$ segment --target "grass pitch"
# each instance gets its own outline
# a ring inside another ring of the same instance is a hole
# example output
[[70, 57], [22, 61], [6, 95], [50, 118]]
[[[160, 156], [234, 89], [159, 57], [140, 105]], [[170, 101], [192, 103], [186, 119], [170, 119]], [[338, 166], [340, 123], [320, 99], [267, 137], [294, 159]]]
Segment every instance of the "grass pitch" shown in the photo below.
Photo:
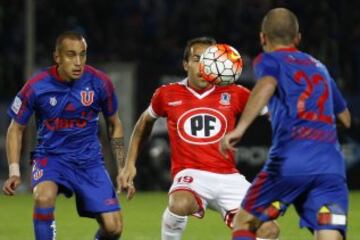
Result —
[[[125, 225], [122, 240], [160, 240], [160, 222], [162, 213], [167, 204], [167, 193], [138, 193], [132, 201], [121, 200]], [[21, 194], [14, 197], [6, 197], [0, 194], [0, 240], [30, 240], [34, 239], [33, 235], [32, 216], [32, 196], [29, 194]], [[55, 212], [57, 224], [57, 240], [91, 240], [97, 228], [96, 221], [86, 218], [79, 218], [76, 212], [74, 198], [67, 199], [60, 195], [57, 201], [56, 212]], [[200, 220], [192, 217], [190, 219], [183, 237], [184, 240], [209, 240], [230, 239], [230, 230], [226, 227], [218, 213], [210, 210], [206, 212], [205, 218]], [[304, 229], [299, 229], [298, 224], [298, 219], [293, 208], [289, 208], [284, 217], [279, 218], [279, 222], [281, 230], [280, 240], [308, 240], [312, 238], [308, 231]], [[350, 204], [348, 234], [348, 240], [355, 240], [360, 239], [360, 191], [353, 191], [350, 196]]]

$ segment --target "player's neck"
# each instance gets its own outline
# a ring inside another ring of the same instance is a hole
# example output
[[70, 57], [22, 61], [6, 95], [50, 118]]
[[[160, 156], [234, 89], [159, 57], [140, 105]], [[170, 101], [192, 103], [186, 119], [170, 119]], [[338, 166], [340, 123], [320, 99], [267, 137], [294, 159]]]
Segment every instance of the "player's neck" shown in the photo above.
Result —
[[203, 88], [201, 88], [197, 86], [190, 81], [187, 81], [187, 86], [189, 87], [198, 93], [201, 94], [203, 93], [212, 87], [212, 85], [208, 85], [207, 87]]
[[63, 71], [60, 70], [62, 69], [56, 68], [56, 71], [60, 81], [67, 83], [71, 83], [74, 82], [74, 79], [71, 79], [67, 76], [66, 75]]
[[283, 49], [296, 49], [296, 48], [295, 44], [287, 44], [285, 45], [281, 44], [277, 44], [271, 45], [269, 44], [265, 50], [266, 52], [270, 52], [277, 51]]

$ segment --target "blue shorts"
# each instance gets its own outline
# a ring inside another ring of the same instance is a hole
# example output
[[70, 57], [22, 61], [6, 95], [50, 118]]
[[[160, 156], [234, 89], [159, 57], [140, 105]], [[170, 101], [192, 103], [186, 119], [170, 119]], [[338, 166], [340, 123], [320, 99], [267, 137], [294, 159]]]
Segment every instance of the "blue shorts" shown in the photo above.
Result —
[[59, 189], [58, 193], [62, 193], [69, 198], [74, 193], [76, 197], [76, 204], [78, 213], [80, 216], [93, 218], [102, 213], [109, 212], [118, 211], [120, 208], [115, 190], [103, 163], [99, 163], [99, 165], [90, 167], [76, 166], [68, 164], [64, 164], [57, 156], [52, 156], [33, 159], [32, 178], [32, 189], [39, 183], [45, 181], [52, 181], [59, 185]]
[[245, 198], [242, 203], [242, 208], [257, 217], [262, 221], [266, 221], [272, 219], [276, 219], [279, 215], [283, 215], [290, 204], [294, 204], [296, 210], [300, 218], [300, 226], [309, 228], [312, 231], [327, 229], [339, 230], [345, 237], [346, 233], [348, 206], [348, 190], [346, 180], [341, 176], [333, 174], [326, 174], [299, 176], [282, 176], [270, 175], [265, 172], [260, 172], [255, 179], [247, 193]]

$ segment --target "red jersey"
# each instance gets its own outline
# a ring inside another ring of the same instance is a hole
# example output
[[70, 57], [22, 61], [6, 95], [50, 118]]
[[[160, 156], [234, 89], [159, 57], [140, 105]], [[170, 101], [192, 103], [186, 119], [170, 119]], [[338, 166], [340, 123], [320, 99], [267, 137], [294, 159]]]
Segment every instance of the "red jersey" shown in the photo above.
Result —
[[219, 151], [219, 142], [226, 133], [234, 129], [237, 120], [244, 108], [248, 99], [250, 91], [247, 88], [233, 84], [228, 86], [214, 86], [200, 94], [188, 86], [186, 79], [180, 82], [162, 86], [157, 89], [152, 97], [151, 104], [148, 111], [153, 118], [162, 117], [166, 117], [171, 149], [171, 172], [173, 177], [178, 172], [184, 169], [197, 169], [217, 173], [221, 173], [225, 174], [238, 172], [233, 154], [226, 160]]

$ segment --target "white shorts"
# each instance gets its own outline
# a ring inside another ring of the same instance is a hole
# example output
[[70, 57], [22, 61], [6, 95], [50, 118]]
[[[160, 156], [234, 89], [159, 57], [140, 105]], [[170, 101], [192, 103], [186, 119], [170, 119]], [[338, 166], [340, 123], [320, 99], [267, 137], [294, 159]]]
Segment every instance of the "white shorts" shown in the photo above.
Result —
[[222, 216], [226, 224], [230, 227], [234, 214], [239, 210], [240, 204], [251, 184], [246, 180], [244, 176], [238, 173], [228, 174], [221, 174], [193, 169], [186, 169], [177, 173], [174, 178], [173, 183], [169, 191], [170, 194], [176, 191], [183, 190], [193, 193], [200, 207], [200, 211], [194, 214], [194, 216], [201, 218], [203, 217], [206, 209], [208, 207], [219, 212]]

